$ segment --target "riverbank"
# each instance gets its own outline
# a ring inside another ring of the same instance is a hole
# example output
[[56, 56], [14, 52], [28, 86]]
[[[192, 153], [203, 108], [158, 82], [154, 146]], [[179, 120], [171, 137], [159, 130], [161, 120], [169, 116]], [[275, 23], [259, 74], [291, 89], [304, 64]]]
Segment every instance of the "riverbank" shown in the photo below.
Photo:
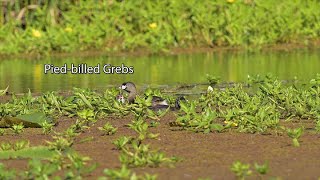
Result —
[[[319, 3], [315, 1], [298, 1], [294, 2], [290, 1], [279, 2], [274, 0], [267, 1], [255, 0], [222, 0], [215, 2], [208, 0], [201, 3], [194, 1], [181, 1], [177, 2], [167, 1], [142, 3], [138, 1], [130, 2], [109, 0], [97, 3], [83, 1], [59, 2], [43, 4], [35, 0], [28, 4], [17, 1], [9, 5], [2, 4], [0, 22], [1, 26], [0, 31], [0, 55], [36, 56], [51, 55], [75, 55], [79, 54], [86, 55], [98, 54], [112, 56], [163, 54], [227, 50], [237, 50], [241, 49], [253, 51], [272, 48], [297, 48], [313, 46], [319, 46], [320, 29], [319, 22], [320, 13], [317, 9]], [[23, 14], [22, 10], [27, 7], [34, 7], [29, 9]]]
[[80, 51], [76, 52], [53, 52], [45, 54], [37, 53], [29, 53], [7, 54], [0, 54], [0, 59], [10, 59], [14, 58], [33, 59], [41, 58], [49, 56], [55, 58], [71, 58], [69, 57], [77, 58], [100, 57], [104, 56], [105, 57], [140, 57], [158, 55], [162, 56], [173, 55], [193, 54], [204, 53], [223, 53], [230, 52], [234, 53], [239, 52], [248, 52], [253, 53], [260, 52], [258, 53], [265, 52], [286, 52], [300, 50], [315, 50], [320, 48], [320, 39], [316, 39], [311, 41], [307, 44], [297, 43], [288, 43], [268, 45], [263, 46], [255, 49], [253, 48], [235, 47], [201, 47], [179, 48], [173, 48], [167, 51], [153, 52], [147, 51], [143, 48], [137, 49], [134, 51], [126, 51], [108, 52], [97, 49], [93, 50]]

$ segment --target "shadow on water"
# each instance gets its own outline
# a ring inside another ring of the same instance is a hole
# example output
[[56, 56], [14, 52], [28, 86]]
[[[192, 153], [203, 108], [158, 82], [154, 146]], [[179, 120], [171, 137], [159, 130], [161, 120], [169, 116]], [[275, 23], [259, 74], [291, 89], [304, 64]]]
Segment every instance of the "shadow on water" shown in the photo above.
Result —
[[[154, 87], [172, 87], [183, 84], [200, 84], [206, 82], [206, 74], [221, 77], [221, 80], [227, 82], [242, 82], [246, 80], [248, 75], [263, 75], [270, 73], [282, 79], [289, 80], [294, 78], [295, 76], [302, 80], [309, 80], [315, 77], [317, 73], [320, 73], [320, 51], [312, 50], [299, 50], [301, 51], [253, 53], [243, 52], [221, 52], [194, 54], [186, 54], [167, 56], [129, 57], [108, 57], [74, 58], [46, 58], [38, 60], [12, 59], [4, 59], [0, 60], [0, 90], [10, 85], [10, 91], [19, 92], [27, 92], [29, 88], [33, 92], [58, 91], [70, 90], [74, 87], [99, 89], [101, 90], [108, 87], [119, 86], [122, 82], [129, 81], [133, 81], [142, 89], [150, 85]], [[71, 74], [71, 71], [66, 74], [58, 74], [44, 73], [44, 64], [52, 64], [60, 67], [66, 63], [69, 69], [72, 63], [78, 65], [85, 63], [89, 66], [96, 66], [100, 63], [100, 74]], [[103, 67], [106, 63], [115, 66], [121, 66], [122, 62], [127, 67], [133, 66], [134, 74], [107, 74], [103, 72]]]

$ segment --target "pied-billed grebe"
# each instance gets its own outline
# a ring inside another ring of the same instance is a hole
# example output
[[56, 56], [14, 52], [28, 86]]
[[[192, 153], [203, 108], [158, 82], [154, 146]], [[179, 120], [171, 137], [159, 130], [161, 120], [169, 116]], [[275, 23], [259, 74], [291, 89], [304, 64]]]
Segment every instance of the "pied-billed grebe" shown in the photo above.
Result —
[[[128, 102], [131, 103], [129, 104], [134, 103], [135, 98], [137, 94], [137, 92], [135, 84], [131, 82], [124, 82], [119, 88], [129, 93], [128, 98]], [[168, 101], [160, 97], [156, 96], [152, 96], [151, 105], [149, 108], [152, 109], [164, 109], [170, 107]], [[183, 97], [179, 97], [176, 99], [175, 106], [176, 107], [171, 107], [172, 110], [179, 109], [180, 109], [180, 101], [186, 99]]]
[[123, 95], [122, 94], [118, 94], [116, 97], [116, 99], [119, 103], [124, 104], [125, 103], [125, 99]]

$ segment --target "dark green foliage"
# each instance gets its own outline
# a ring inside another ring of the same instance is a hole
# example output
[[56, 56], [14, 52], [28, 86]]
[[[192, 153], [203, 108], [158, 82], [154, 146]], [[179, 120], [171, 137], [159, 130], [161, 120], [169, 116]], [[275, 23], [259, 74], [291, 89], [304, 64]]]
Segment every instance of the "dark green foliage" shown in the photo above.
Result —
[[258, 47], [265, 45], [280, 43], [294, 43], [307, 44], [309, 39], [319, 39], [320, 31], [319, 19], [320, 21], [319, 1], [315, 0], [306, 1], [302, 0], [291, 1], [261, 0], [238, 0], [234, 1], [220, 0], [215, 1], [209, 0], [199, 1], [191, 0], [172, 1], [168, 0], [160, 1], [121, 1], [113, 0], [91, 1], [78, 0], [72, 1], [43, 1], [39, 0], [27, 1], [20, 1], [12, 3], [3, 3], [0, 13], [0, 53], [4, 54], [21, 53], [46, 53], [54, 51], [67, 52], [82, 50], [98, 49], [108, 51], [133, 50], [137, 48], [147, 48], [152, 52], [165, 51], [169, 48], [176, 47], [183, 47], [205, 46], [209, 47], [220, 46], [247, 46]]

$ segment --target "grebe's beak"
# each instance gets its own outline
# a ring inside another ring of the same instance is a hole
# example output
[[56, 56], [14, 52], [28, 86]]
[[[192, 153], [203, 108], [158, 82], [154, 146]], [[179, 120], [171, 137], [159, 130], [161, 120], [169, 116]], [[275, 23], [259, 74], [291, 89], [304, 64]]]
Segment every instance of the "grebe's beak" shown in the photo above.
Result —
[[127, 88], [125, 87], [127, 86], [123, 85], [118, 88], [123, 90]]

